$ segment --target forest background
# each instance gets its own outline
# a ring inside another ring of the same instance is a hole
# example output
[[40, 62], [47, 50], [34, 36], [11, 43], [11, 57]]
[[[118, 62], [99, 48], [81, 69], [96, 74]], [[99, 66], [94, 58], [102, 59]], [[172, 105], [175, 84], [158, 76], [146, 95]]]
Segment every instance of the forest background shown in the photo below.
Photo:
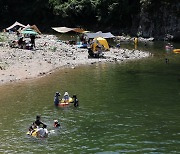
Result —
[[0, 0], [0, 29], [2, 29], [13, 24], [16, 20], [17, 21], [26, 25], [29, 24], [31, 25], [35, 24], [44, 32], [50, 32], [52, 27], [60, 26], [75, 27], [81, 27], [85, 29], [85, 30], [98, 31], [100, 30], [104, 32], [110, 31], [114, 34], [119, 35], [123, 35], [121, 34], [136, 36], [149, 37], [153, 37], [156, 39], [163, 39], [167, 37], [173, 38], [173, 40], [180, 40], [180, 0]]

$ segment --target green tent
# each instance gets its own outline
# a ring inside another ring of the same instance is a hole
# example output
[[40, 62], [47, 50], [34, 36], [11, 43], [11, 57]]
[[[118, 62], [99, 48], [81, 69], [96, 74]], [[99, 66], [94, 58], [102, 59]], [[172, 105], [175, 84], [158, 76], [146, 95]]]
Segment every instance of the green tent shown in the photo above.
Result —
[[26, 29], [20, 32], [23, 34], [35, 35], [39, 34], [32, 29], [28, 28], [29, 29]]

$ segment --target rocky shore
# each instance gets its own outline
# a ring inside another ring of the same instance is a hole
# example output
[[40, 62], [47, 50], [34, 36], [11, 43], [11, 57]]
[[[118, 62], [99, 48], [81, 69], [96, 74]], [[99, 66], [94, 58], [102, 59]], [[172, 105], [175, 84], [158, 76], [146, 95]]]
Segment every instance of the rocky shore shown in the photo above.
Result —
[[[138, 59], [143, 58], [150, 56], [150, 53], [136, 50], [132, 50], [117, 48], [111, 48], [110, 51], [104, 53], [104, 58], [89, 58], [87, 49], [76, 48], [76, 45], [69, 45], [64, 42], [59, 40], [56, 36], [52, 35], [40, 35], [40, 37], [36, 39], [36, 50], [29, 50], [14, 48], [9, 47], [8, 41], [4, 42], [0, 44], [0, 85], [12, 82], [16, 82], [22, 80], [30, 79], [46, 75], [57, 69], [67, 67], [74, 69], [79, 65], [90, 65], [95, 63], [114, 62], [122, 62], [128, 60]], [[16, 36], [12, 34], [8, 34], [8, 40], [13, 40]]]
[[[135, 37], [125, 36], [116, 36], [115, 38], [117, 42], [134, 42]], [[138, 37], [138, 42], [147, 42], [145, 43], [150, 42], [154, 41], [154, 38], [152, 37], [148, 38]]]

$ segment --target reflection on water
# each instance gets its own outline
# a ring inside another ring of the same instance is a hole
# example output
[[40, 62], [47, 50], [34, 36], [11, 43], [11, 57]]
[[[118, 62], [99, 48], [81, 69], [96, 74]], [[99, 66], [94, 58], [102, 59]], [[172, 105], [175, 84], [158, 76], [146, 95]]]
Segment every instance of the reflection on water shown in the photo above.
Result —
[[[179, 115], [180, 106], [179, 102], [180, 98], [180, 74], [179, 70], [180, 66], [180, 56], [169, 53], [170, 63], [166, 64], [164, 61], [165, 54], [163, 50], [157, 49], [158, 56], [143, 60], [119, 64], [100, 64], [72, 69], [60, 70], [46, 77], [35, 80], [31, 80], [19, 83], [7, 85], [0, 87], [0, 122], [1, 130], [0, 134], [1, 138], [0, 153], [36, 153], [40, 152], [57, 153], [178, 153], [180, 150], [179, 146], [180, 128]], [[26, 133], [29, 126], [35, 119], [39, 113], [42, 117], [42, 121], [46, 123], [50, 132], [48, 139], [37, 139], [27, 136]], [[70, 95], [77, 94], [80, 104], [79, 108], [70, 107], [66, 108], [56, 108], [53, 104], [53, 99], [55, 91], [60, 91], [61, 95], [67, 90]], [[61, 129], [53, 129], [53, 119], [58, 119], [61, 124]], [[155, 47], [152, 47], [153, 52], [156, 52]]]

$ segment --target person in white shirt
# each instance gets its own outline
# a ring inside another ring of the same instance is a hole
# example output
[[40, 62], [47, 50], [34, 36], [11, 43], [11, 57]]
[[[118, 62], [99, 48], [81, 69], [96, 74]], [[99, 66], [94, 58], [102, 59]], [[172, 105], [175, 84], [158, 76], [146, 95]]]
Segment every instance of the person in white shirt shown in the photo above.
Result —
[[65, 102], [69, 100], [69, 96], [68, 92], [65, 92], [64, 94], [64, 98]]
[[48, 136], [48, 132], [47, 127], [46, 125], [43, 125], [43, 127], [38, 129], [37, 133], [37, 137], [44, 138]]

